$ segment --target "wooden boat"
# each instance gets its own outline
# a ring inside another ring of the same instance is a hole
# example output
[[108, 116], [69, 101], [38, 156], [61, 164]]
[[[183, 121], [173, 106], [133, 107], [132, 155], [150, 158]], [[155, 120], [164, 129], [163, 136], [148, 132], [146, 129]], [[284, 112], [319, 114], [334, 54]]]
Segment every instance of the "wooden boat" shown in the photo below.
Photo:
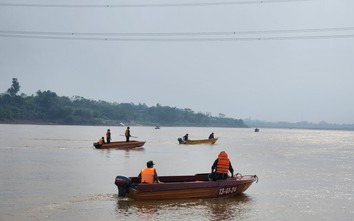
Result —
[[181, 138], [178, 138], [179, 145], [180, 144], [209, 144], [207, 143], [212, 144], [213, 144], [219, 139], [217, 138], [209, 139], [193, 140], [188, 140], [186, 141]]
[[118, 196], [125, 197], [137, 200], [151, 200], [174, 199], [206, 198], [232, 197], [244, 192], [250, 187], [253, 182], [258, 182], [258, 177], [255, 175], [247, 175], [243, 176], [238, 173], [235, 177], [224, 180], [209, 180], [209, 173], [183, 176], [159, 176], [160, 183], [148, 184], [139, 183], [137, 176], [128, 178], [123, 176], [116, 176], [115, 183], [118, 188]]
[[145, 144], [145, 141], [141, 141], [131, 140], [129, 142], [123, 141], [117, 141], [108, 143], [104, 143], [104, 144], [100, 146], [98, 143], [99, 142], [94, 142], [93, 145], [94, 146], [98, 149], [116, 148], [120, 148], [125, 149], [141, 147]]

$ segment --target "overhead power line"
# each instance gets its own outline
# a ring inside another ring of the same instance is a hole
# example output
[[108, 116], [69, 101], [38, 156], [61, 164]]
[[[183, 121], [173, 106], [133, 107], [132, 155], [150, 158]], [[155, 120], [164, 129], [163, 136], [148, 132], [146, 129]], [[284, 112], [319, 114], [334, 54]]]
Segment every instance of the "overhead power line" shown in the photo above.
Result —
[[330, 33], [332, 34], [336, 32], [349, 32], [354, 31], [354, 27], [336, 27], [332, 28], [327, 28], [289, 29], [258, 30], [258, 31], [253, 30], [249, 31], [225, 31], [203, 32], [100, 32], [61, 32], [39, 31], [20, 31], [0, 30], [0, 34], [7, 35], [23, 35], [46, 36], [65, 36], [69, 37], [86, 36], [93, 36], [120, 37], [124, 36], [137, 37], [154, 37], [187, 36], [223, 36], [221, 35], [230, 36], [250, 35], [279, 34], [293, 34], [316, 33]]
[[38, 31], [22, 31], [0, 30], [0, 37], [14, 38], [51, 39], [74, 40], [84, 40], [119, 41], [151, 41], [160, 42], [177, 41], [185, 42], [188, 41], [247, 41], [264, 40], [293, 40], [316, 39], [345, 38], [353, 38], [354, 34], [354, 27], [336, 27], [332, 28], [321, 28], [299, 29], [256, 30], [246, 31], [194, 32], [147, 32], [143, 33], [116, 32], [96, 33], [92, 32], [60, 32]]
[[46, 7], [67, 8], [138, 8], [161, 7], [188, 7], [209, 6], [213, 6], [236, 5], [254, 4], [275, 3], [285, 3], [296, 2], [315, 1], [313, 0], [246, 0], [241, 1], [232, 1], [216, 2], [186, 3], [166, 3], [144, 4], [44, 4], [40, 3], [36, 4], [24, 3], [0, 3], [0, 6], [9, 7]]
[[75, 38], [71, 37], [51, 36], [47, 36], [13, 35], [6, 35], [0, 34], [0, 37], [23, 38], [47, 39], [75, 40], [106, 41], [126, 41], [139, 42], [137, 41], [144, 42], [188, 42], [219, 41], [250, 41], [273, 40], [295, 40], [318, 39], [324, 39], [347, 38], [354, 38], [354, 34], [342, 35], [323, 35], [301, 36], [284, 36], [264, 37], [242, 38], [114, 38], [92, 37], [87, 37], [85, 38], [81, 37]]
[[295, 36], [281, 36], [259, 37], [238, 37], [230, 38], [232, 37], [202, 38], [146, 38], [138, 37], [140, 38], [124, 37], [81, 37], [59, 36], [48, 36], [32, 35], [0, 34], [0, 37], [15, 38], [43, 39], [47, 39], [70, 40], [77, 40], [100, 41], [120, 41], [143, 42], [198, 42], [215, 41], [213, 42], [220, 41], [247, 41], [282, 40], [302, 40], [321, 39], [325, 39], [354, 38], [354, 34], [349, 34], [327, 35], [317, 35]]
[[234, 36], [239, 35], [274, 34], [295, 34], [308, 33], [331, 32], [354, 31], [354, 27], [336, 27], [334, 28], [321, 28], [299, 29], [284, 29], [264, 30], [238, 31], [200, 32], [139, 32], [107, 32], [103, 33], [91, 32], [60, 32], [38, 31], [20, 31], [0, 30], [0, 34], [23, 35], [33, 35], [66, 36], [129, 36], [133, 37], [138, 36], [148, 36], [152, 37], [161, 36], [211, 36], [230, 35]]

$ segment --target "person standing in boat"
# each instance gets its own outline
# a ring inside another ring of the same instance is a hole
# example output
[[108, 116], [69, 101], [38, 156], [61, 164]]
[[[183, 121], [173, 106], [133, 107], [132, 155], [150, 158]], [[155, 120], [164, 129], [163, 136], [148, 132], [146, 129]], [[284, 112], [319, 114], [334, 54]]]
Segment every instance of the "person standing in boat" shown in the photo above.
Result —
[[131, 137], [130, 131], [130, 127], [127, 127], [127, 129], [125, 131], [126, 142], [129, 142], [129, 138]]
[[188, 133], [184, 135], [183, 138], [184, 141], [188, 141], [189, 140], [188, 135], [189, 137]]
[[227, 179], [228, 177], [228, 171], [230, 171], [231, 175], [231, 177], [234, 177], [234, 170], [232, 166], [231, 162], [228, 157], [228, 155], [225, 151], [221, 151], [218, 156], [218, 157], [214, 162], [211, 168], [211, 176], [210, 178], [214, 180]]
[[109, 128], [106, 133], [106, 139], [107, 143], [110, 143], [111, 139], [111, 133]]
[[214, 133], [213, 132], [209, 135], [209, 139], [214, 139]]
[[160, 182], [157, 175], [156, 170], [153, 166], [154, 165], [153, 161], [148, 161], [147, 164], [147, 168], [146, 168], [142, 170], [141, 171], [138, 176], [139, 182], [142, 183], [151, 184], [156, 183], [160, 183]]

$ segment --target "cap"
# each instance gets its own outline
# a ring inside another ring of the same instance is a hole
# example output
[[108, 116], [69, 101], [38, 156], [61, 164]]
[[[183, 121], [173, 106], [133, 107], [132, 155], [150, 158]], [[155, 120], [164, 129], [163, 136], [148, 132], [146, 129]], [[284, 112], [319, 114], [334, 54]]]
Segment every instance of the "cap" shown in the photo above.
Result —
[[155, 165], [153, 162], [154, 161], [148, 161], [147, 164], [148, 167]]

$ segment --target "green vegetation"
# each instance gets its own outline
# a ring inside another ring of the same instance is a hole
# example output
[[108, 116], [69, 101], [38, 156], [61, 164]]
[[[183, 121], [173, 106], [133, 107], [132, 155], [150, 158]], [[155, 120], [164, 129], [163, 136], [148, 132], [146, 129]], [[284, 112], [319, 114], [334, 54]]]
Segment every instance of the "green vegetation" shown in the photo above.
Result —
[[122, 103], [111, 103], [104, 101], [96, 101], [77, 96], [70, 98], [63, 96], [58, 96], [55, 92], [49, 91], [37, 91], [35, 95], [28, 96], [24, 94], [18, 95], [20, 89], [20, 85], [17, 79], [13, 78], [11, 87], [4, 93], [0, 95], [0, 123], [25, 123], [48, 124], [85, 125], [118, 125], [122, 122], [126, 124], [157, 125], [168, 126], [183, 126], [224, 127], [247, 127], [241, 119], [212, 117], [202, 113], [196, 113], [189, 109], [179, 109], [175, 107], [161, 106], [160, 104], [150, 107], [144, 104]]

